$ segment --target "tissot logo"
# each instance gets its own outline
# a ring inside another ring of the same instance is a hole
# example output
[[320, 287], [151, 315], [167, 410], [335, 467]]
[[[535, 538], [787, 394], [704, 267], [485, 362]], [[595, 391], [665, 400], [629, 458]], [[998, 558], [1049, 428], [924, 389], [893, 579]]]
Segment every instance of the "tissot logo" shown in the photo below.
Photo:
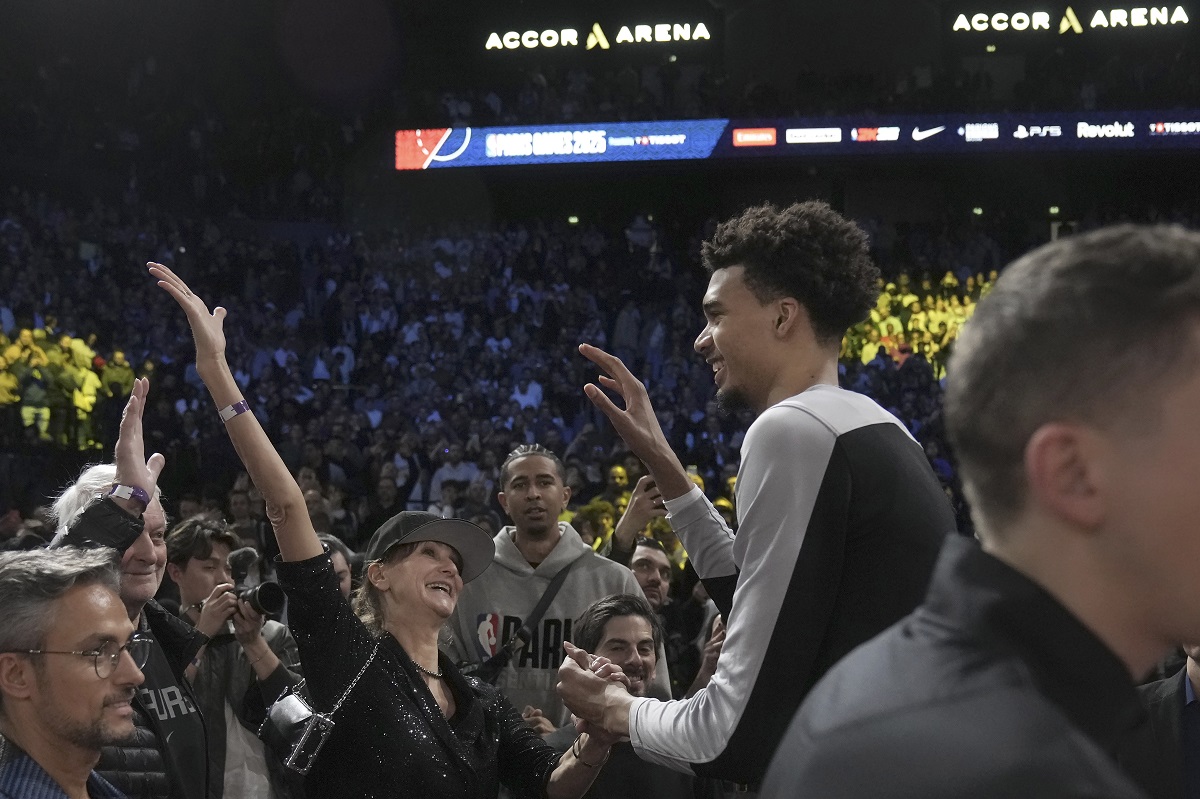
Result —
[[1159, 122], [1150, 124], [1149, 129], [1150, 136], [1200, 135], [1200, 122], [1193, 121], [1189, 122]]
[[[1139, 28], [1143, 27], [1188, 24], [1190, 19], [1184, 5], [1170, 6], [1098, 9], [1088, 17], [1086, 27], [1072, 6], [1067, 5], [1059, 18], [1058, 34], [1082, 34], [1087, 29]], [[951, 31], [962, 32], [1051, 31], [1052, 16], [1048, 11], [999, 11], [957, 15]]]
[[[609, 50], [615, 45], [701, 41], [710, 41], [712, 37], [706, 23], [668, 23], [621, 25], [612, 40], [597, 21], [592, 26], [586, 37], [586, 50]], [[497, 32], [490, 33], [485, 44], [485, 50], [510, 50], [565, 47], [578, 47], [580, 43], [579, 30], [574, 28]]]

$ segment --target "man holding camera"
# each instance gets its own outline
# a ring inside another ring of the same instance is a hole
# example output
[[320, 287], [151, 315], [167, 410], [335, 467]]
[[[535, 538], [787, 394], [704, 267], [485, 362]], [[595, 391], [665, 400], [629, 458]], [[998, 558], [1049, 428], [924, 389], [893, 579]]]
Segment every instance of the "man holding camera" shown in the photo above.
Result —
[[[225, 523], [194, 518], [180, 523], [167, 537], [167, 572], [180, 589], [181, 616], [211, 640], [187, 671], [207, 728], [209, 756], [208, 798], [217, 799], [227, 796], [243, 799], [280, 799], [289, 795], [287, 783], [255, 734], [271, 704], [289, 687], [300, 680], [299, 657], [294, 640], [284, 625], [264, 619], [263, 610], [270, 610], [248, 593], [232, 573], [230, 553], [239, 552], [241, 541]], [[256, 590], [261, 599], [273, 585], [264, 584]]]

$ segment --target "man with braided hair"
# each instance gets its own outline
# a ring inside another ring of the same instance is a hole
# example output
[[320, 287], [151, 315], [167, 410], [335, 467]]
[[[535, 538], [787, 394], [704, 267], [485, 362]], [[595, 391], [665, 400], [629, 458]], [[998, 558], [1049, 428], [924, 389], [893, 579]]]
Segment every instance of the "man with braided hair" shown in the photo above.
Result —
[[[571, 639], [574, 622], [591, 603], [613, 594], [644, 594], [631, 571], [593, 552], [570, 524], [557, 521], [572, 493], [564, 481], [565, 467], [552, 452], [536, 444], [519, 446], [505, 459], [500, 471], [499, 502], [513, 523], [495, 535], [496, 553], [492, 567], [466, 586], [448, 623], [453, 636], [453, 652], [459, 661], [486, 662], [514, 636], [559, 571], [570, 568], [560, 589], [532, 629], [532, 637], [501, 671], [495, 685], [545, 734], [569, 720], [555, 689], [563, 642]], [[669, 680], [664, 676], [656, 678], [653, 691], [669, 697]]]

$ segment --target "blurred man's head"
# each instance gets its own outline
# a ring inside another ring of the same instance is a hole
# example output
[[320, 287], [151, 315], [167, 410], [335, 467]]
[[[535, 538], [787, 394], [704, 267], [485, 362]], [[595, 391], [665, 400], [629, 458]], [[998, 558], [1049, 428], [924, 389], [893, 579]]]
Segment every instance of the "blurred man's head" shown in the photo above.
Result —
[[1200, 403], [1200, 235], [1180, 228], [1123, 225], [1063, 239], [1033, 251], [1009, 266], [959, 336], [948, 374], [946, 409], [948, 431], [957, 454], [979, 535], [987, 548], [1044, 582], [1062, 582], [1077, 574], [1076, 586], [1095, 590], [1105, 623], [1123, 616], [1145, 646], [1168, 646], [1179, 640], [1200, 640], [1200, 585], [1194, 565], [1200, 557], [1200, 491], [1200, 426], [1195, 419]]
[[607, 487], [612, 490], [617, 491], [622, 491], [627, 489], [629, 480], [627, 471], [623, 465], [614, 465], [608, 470], [607, 481]]
[[243, 491], [231, 491], [228, 496], [230, 515], [234, 521], [244, 521], [249, 519], [251, 515], [251, 507], [249, 497], [247, 493]]
[[199, 497], [193, 493], [185, 493], [180, 495], [179, 504], [178, 506], [180, 519], [185, 520], [200, 515], [204, 509]]
[[352, 590], [352, 555], [351, 551], [344, 542], [332, 535], [323, 534], [318, 537], [324, 545], [328, 548], [334, 571], [339, 583], [339, 590], [346, 599], [350, 598]]
[[663, 637], [662, 627], [654, 611], [643, 597], [625, 594], [609, 596], [594, 603], [582, 614], [573, 627], [573, 643], [590, 653], [607, 658], [621, 667], [631, 682], [630, 693], [636, 696], [644, 696], [655, 675], [657, 656]]
[[376, 486], [376, 496], [382, 506], [389, 507], [396, 501], [398, 490], [395, 481], [391, 476], [381, 476]]
[[658, 541], [648, 538], [639, 538], [630, 562], [630, 567], [649, 603], [655, 611], [661, 610], [667, 599], [673, 574], [673, 567], [662, 545]]
[[586, 544], [592, 545], [596, 539], [604, 539], [612, 530], [612, 520], [615, 510], [613, 504], [597, 499], [580, 508], [572, 520], [572, 525]]

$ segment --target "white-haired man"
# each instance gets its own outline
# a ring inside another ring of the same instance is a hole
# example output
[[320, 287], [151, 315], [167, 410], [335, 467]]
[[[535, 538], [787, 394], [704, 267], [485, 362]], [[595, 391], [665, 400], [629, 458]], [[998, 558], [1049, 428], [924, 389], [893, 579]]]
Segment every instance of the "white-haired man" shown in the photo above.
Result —
[[129, 743], [105, 746], [96, 770], [128, 795], [158, 799], [204, 799], [207, 795], [207, 746], [204, 723], [186, 677], [209, 639], [153, 601], [166, 569], [165, 518], [156, 482], [166, 462], [159, 453], [145, 459], [141, 421], [149, 381], [136, 380], [123, 416], [113, 464], [89, 467], [54, 505], [60, 527], [52, 546], [109, 547], [120, 557], [120, 596], [130, 622], [152, 642], [144, 670], [145, 679], [133, 700], [135, 734]]

